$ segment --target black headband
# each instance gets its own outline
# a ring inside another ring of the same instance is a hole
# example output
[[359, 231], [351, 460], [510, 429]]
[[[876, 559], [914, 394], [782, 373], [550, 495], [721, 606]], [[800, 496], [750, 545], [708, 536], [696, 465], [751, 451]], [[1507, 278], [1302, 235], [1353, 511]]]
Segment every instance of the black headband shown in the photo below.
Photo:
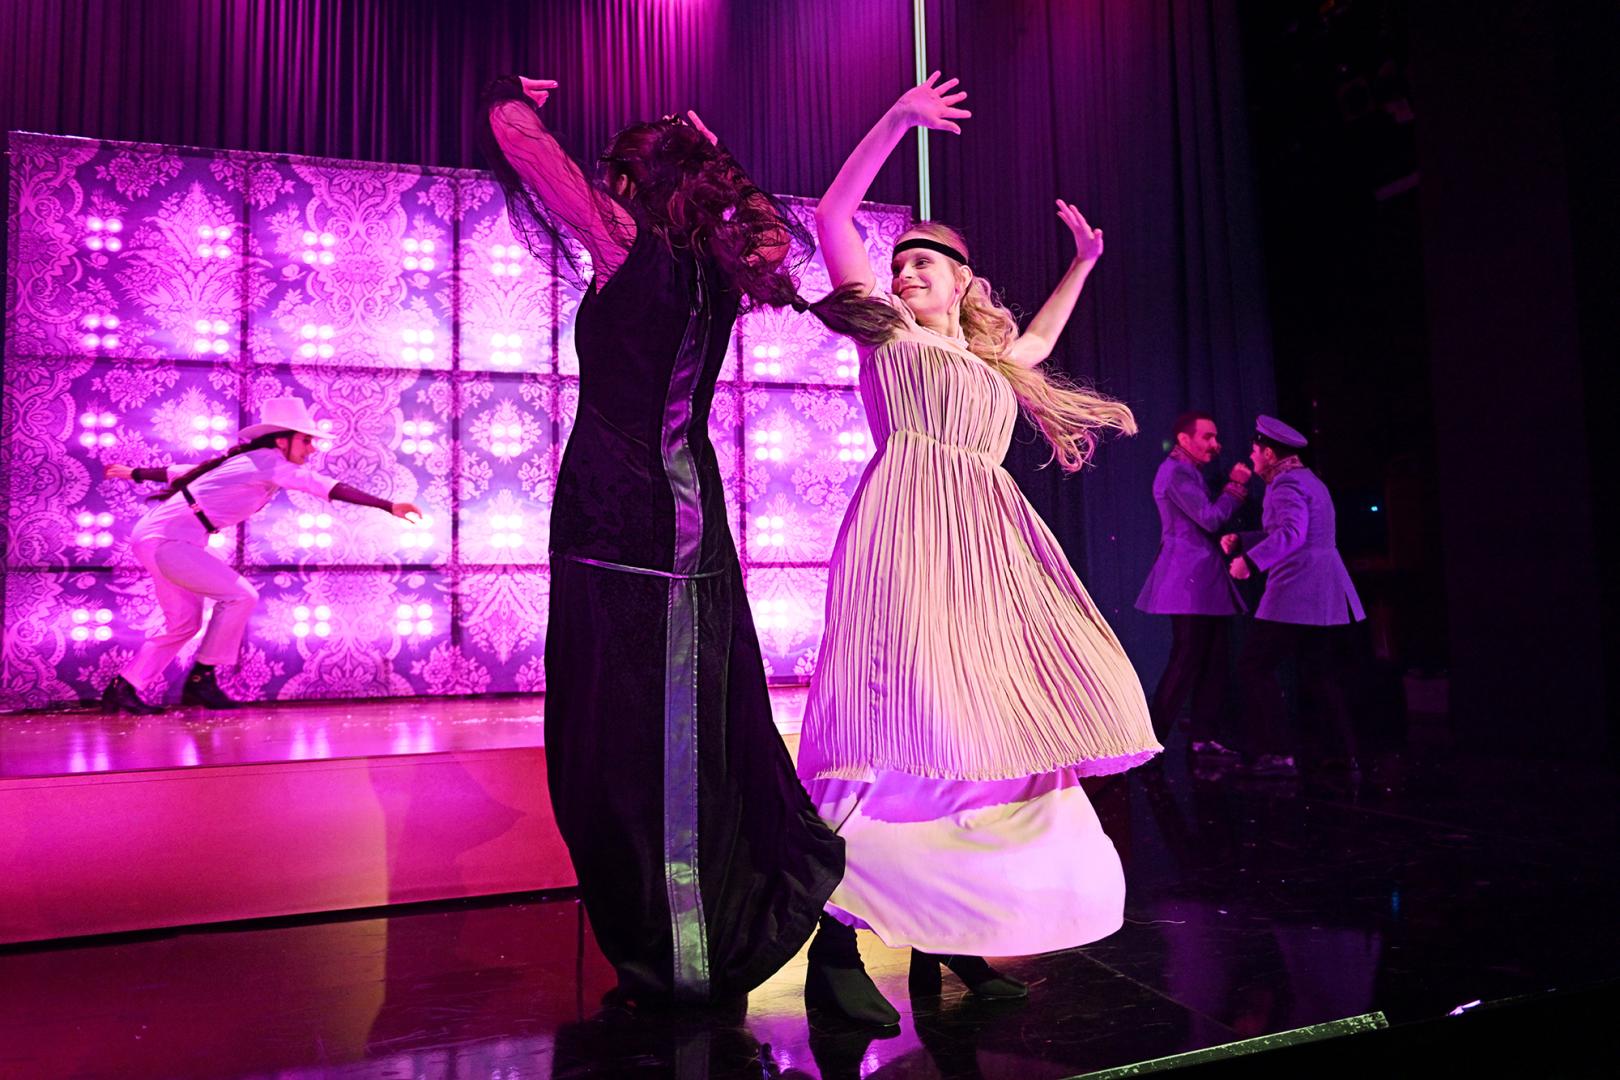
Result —
[[896, 245], [892, 255], [897, 256], [906, 251], [916, 249], [928, 249], [944, 255], [966, 266], [968, 260], [964, 254], [950, 245], [933, 239], [919, 237], [906, 240]]

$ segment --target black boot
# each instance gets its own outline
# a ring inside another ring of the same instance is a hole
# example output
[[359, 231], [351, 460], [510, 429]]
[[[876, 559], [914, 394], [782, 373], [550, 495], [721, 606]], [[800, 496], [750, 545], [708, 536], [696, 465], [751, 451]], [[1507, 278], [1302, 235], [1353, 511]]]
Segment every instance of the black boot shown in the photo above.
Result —
[[143, 701], [134, 686], [121, 676], [116, 676], [107, 684], [101, 699], [101, 705], [103, 713], [128, 713], [138, 715], [157, 715], [165, 711], [162, 707], [148, 704]]
[[866, 972], [859, 953], [854, 929], [823, 913], [816, 935], [809, 948], [805, 988], [806, 1006], [837, 1014], [862, 1024], [879, 1027], [887, 1027], [899, 1024], [899, 1014], [886, 1000]]
[[942, 990], [941, 965], [947, 967], [978, 997], [988, 999], [1016, 999], [1028, 996], [1028, 985], [1019, 980], [999, 973], [981, 957], [956, 955], [942, 956], [924, 953], [913, 949], [908, 980], [910, 992], [915, 997], [937, 996]]
[[180, 703], [185, 706], [196, 706], [217, 710], [239, 709], [240, 703], [226, 695], [217, 682], [213, 665], [195, 663], [186, 677]]

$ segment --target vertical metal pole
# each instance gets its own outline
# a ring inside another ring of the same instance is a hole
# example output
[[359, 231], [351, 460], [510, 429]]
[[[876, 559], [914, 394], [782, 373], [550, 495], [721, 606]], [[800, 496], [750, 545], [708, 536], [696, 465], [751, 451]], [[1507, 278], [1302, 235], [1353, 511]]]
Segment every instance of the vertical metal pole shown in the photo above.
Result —
[[[920, 126], [917, 130], [918, 142], [919, 186], [919, 220], [931, 220], [931, 193], [929, 151], [929, 129]], [[914, 63], [916, 83], [920, 83], [928, 77], [925, 0], [912, 0], [914, 31]]]

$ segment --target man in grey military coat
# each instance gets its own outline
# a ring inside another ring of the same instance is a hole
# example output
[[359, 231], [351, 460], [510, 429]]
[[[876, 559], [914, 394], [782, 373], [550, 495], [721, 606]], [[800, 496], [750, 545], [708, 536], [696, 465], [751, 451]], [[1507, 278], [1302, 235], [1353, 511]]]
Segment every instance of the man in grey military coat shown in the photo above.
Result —
[[1191, 747], [1195, 754], [1217, 757], [1236, 755], [1218, 740], [1218, 727], [1226, 693], [1229, 619], [1245, 607], [1230, 577], [1216, 538], [1246, 499], [1250, 469], [1240, 462], [1234, 465], [1222, 493], [1213, 500], [1201, 469], [1216, 459], [1221, 450], [1216, 423], [1208, 413], [1191, 411], [1178, 416], [1173, 429], [1175, 444], [1158, 470], [1152, 489], [1161, 524], [1161, 547], [1135, 606], [1143, 612], [1171, 617], [1172, 650], [1149, 706], [1160, 742], [1167, 742], [1183, 703], [1191, 696]]
[[1301, 433], [1278, 419], [1262, 415], [1257, 421], [1250, 460], [1266, 486], [1260, 532], [1223, 535], [1222, 550], [1234, 557], [1228, 572], [1240, 581], [1259, 571], [1268, 575], [1254, 624], [1237, 666], [1248, 728], [1245, 748], [1256, 773], [1287, 775], [1296, 771], [1294, 734], [1291, 730], [1277, 669], [1291, 659], [1298, 662], [1301, 686], [1315, 686], [1340, 743], [1341, 763], [1356, 768], [1356, 740], [1343, 685], [1343, 627], [1365, 619], [1361, 603], [1337, 548], [1335, 511], [1328, 489], [1298, 456], [1308, 443]]

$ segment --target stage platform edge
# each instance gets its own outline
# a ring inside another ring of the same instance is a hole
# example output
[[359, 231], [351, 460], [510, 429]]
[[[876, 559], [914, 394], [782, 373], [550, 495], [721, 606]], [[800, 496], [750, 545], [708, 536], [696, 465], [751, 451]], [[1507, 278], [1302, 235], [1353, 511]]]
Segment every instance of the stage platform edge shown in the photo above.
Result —
[[544, 750], [538, 746], [0, 779], [0, 944], [6, 944], [568, 887], [577, 883], [548, 801]]

